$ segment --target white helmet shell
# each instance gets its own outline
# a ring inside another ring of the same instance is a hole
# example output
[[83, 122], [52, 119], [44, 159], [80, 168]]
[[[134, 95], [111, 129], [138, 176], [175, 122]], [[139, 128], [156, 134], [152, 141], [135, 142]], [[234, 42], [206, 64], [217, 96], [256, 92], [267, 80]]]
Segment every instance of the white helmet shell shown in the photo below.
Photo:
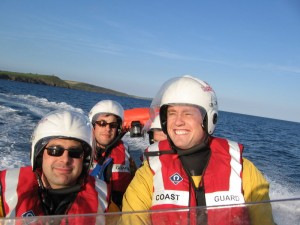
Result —
[[152, 122], [149, 130], [157, 129], [161, 129], [162, 128], [161, 125], [160, 121], [160, 117], [158, 114], [154, 119], [154, 121]]
[[144, 137], [145, 133], [149, 133], [148, 134], [155, 129], [162, 129], [161, 126], [160, 122], [160, 118], [159, 114], [155, 116], [154, 120], [150, 117], [146, 123], [143, 127], [142, 132], [142, 133]]
[[[188, 104], [198, 106], [205, 111], [206, 115], [206, 120], [203, 125], [209, 135], [214, 132], [217, 120], [218, 112], [218, 106], [216, 94], [209, 84], [201, 80], [196, 78], [189, 75], [186, 75], [181, 77], [173, 78], [164, 83], [154, 99], [151, 104], [152, 112], [157, 112], [159, 106], [161, 119], [161, 124], [165, 124], [166, 115], [163, 116], [162, 113], [166, 113], [161, 111], [162, 107], [163, 106], [175, 104]], [[164, 126], [162, 127], [165, 133], [167, 132]]]
[[89, 119], [92, 124], [94, 124], [99, 115], [102, 114], [106, 113], [108, 114], [112, 114], [118, 117], [121, 121], [120, 127], [121, 126], [124, 120], [124, 110], [122, 106], [118, 102], [111, 100], [103, 100], [101, 101], [100, 101], [90, 110], [89, 115]]
[[83, 171], [87, 174], [92, 162], [95, 145], [93, 133], [93, 128], [87, 117], [81, 113], [73, 111], [65, 110], [56, 110], [44, 116], [38, 123], [33, 132], [31, 140], [32, 144], [31, 151], [31, 163], [33, 171], [37, 168], [41, 167], [40, 162], [37, 162], [37, 158], [42, 156], [41, 155], [45, 147], [50, 139], [57, 138], [68, 138], [77, 140], [85, 144], [84, 165]]

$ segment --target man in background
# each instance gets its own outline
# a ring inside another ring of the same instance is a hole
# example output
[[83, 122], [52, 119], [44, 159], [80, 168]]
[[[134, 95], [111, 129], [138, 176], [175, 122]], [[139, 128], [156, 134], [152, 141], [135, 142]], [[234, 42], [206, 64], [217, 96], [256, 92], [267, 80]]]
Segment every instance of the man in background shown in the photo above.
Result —
[[95, 159], [96, 165], [91, 174], [105, 181], [112, 186], [112, 200], [119, 206], [120, 210], [122, 206], [122, 198], [126, 189], [133, 177], [136, 169], [135, 164], [129, 153], [129, 148], [127, 144], [121, 140], [124, 135], [127, 131], [122, 132], [122, 126], [124, 118], [124, 109], [118, 102], [110, 100], [101, 100], [89, 111], [89, 119], [93, 125], [96, 144], [96, 152]]
[[151, 125], [148, 131], [147, 131], [149, 139], [149, 143], [152, 144], [155, 142], [161, 141], [167, 139], [167, 137], [164, 132], [163, 132], [161, 128], [160, 119], [159, 115], [157, 115], [151, 124]]

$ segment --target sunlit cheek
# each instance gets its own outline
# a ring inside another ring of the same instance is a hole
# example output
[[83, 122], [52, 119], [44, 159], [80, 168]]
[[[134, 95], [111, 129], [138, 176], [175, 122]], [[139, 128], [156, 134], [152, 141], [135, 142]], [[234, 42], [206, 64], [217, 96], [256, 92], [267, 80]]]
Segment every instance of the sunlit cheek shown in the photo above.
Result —
[[172, 134], [172, 130], [170, 126], [168, 124], [167, 129], [167, 131], [170, 137]]

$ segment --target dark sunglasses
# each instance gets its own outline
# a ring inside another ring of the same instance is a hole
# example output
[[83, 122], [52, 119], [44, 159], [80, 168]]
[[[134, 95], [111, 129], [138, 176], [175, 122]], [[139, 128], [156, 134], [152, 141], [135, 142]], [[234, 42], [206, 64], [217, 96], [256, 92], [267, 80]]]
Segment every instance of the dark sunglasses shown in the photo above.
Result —
[[118, 123], [117, 122], [113, 122], [109, 123], [104, 120], [99, 120], [101, 121], [97, 121], [94, 123], [101, 127], [106, 127], [108, 124], [111, 129], [116, 128], [118, 127]]
[[66, 149], [60, 146], [48, 146], [50, 147], [45, 147], [46, 151], [47, 149], [47, 154], [51, 156], [57, 157], [62, 156], [65, 150], [69, 151], [68, 152], [69, 157], [79, 159], [77, 158], [81, 158], [83, 155], [84, 150], [80, 147], [73, 147]]

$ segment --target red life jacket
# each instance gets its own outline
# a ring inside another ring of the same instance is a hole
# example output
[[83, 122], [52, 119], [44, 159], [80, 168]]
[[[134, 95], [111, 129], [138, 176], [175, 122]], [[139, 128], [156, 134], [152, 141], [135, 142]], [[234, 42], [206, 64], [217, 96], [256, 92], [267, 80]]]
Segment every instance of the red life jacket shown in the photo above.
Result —
[[[35, 173], [32, 170], [31, 166], [6, 170], [1, 172], [2, 195], [5, 214], [7, 218], [19, 217], [38, 216], [44, 215], [41, 205], [40, 199], [38, 195], [38, 185]], [[96, 180], [89, 175], [87, 183], [83, 186], [81, 191], [78, 193], [76, 198], [68, 210], [66, 215], [78, 214], [97, 213], [101, 213], [106, 211], [108, 207], [108, 189], [106, 183], [102, 181]], [[81, 222], [89, 222], [85, 219], [91, 220], [91, 218], [85, 218], [76, 218]], [[97, 186], [97, 192], [95, 187], [95, 186]]]
[[111, 153], [109, 157], [113, 158], [112, 175], [111, 179], [112, 187], [112, 191], [114, 191], [125, 192], [127, 187], [132, 179], [132, 177], [130, 167], [130, 163], [129, 158], [130, 160], [130, 155], [128, 151], [128, 146], [123, 141], [119, 141], [117, 145], [113, 148]]
[[[244, 200], [242, 186], [242, 146], [234, 142], [219, 138], [212, 138], [210, 143], [211, 155], [208, 165], [203, 174], [199, 187], [203, 186], [205, 194], [206, 206], [217, 206], [235, 204], [241, 204], [245, 202]], [[195, 191], [186, 172], [185, 171], [177, 154], [162, 154], [159, 156], [149, 157], [149, 164], [153, 174], [153, 190], [152, 205], [151, 209], [155, 210], [162, 209], [177, 209], [197, 206]], [[227, 208], [208, 209], [207, 220], [208, 224], [248, 224], [249, 220], [248, 214], [244, 208], [238, 207], [225, 207]], [[188, 221], [192, 224], [199, 223], [196, 210], [165, 214], [169, 224], [175, 224], [179, 221]], [[153, 152], [170, 150], [171, 148], [167, 140], [149, 146], [146, 151]], [[154, 223], [160, 221], [164, 218], [161, 214], [157, 217], [152, 215], [152, 219]], [[237, 220], [242, 223], [236, 223]]]

